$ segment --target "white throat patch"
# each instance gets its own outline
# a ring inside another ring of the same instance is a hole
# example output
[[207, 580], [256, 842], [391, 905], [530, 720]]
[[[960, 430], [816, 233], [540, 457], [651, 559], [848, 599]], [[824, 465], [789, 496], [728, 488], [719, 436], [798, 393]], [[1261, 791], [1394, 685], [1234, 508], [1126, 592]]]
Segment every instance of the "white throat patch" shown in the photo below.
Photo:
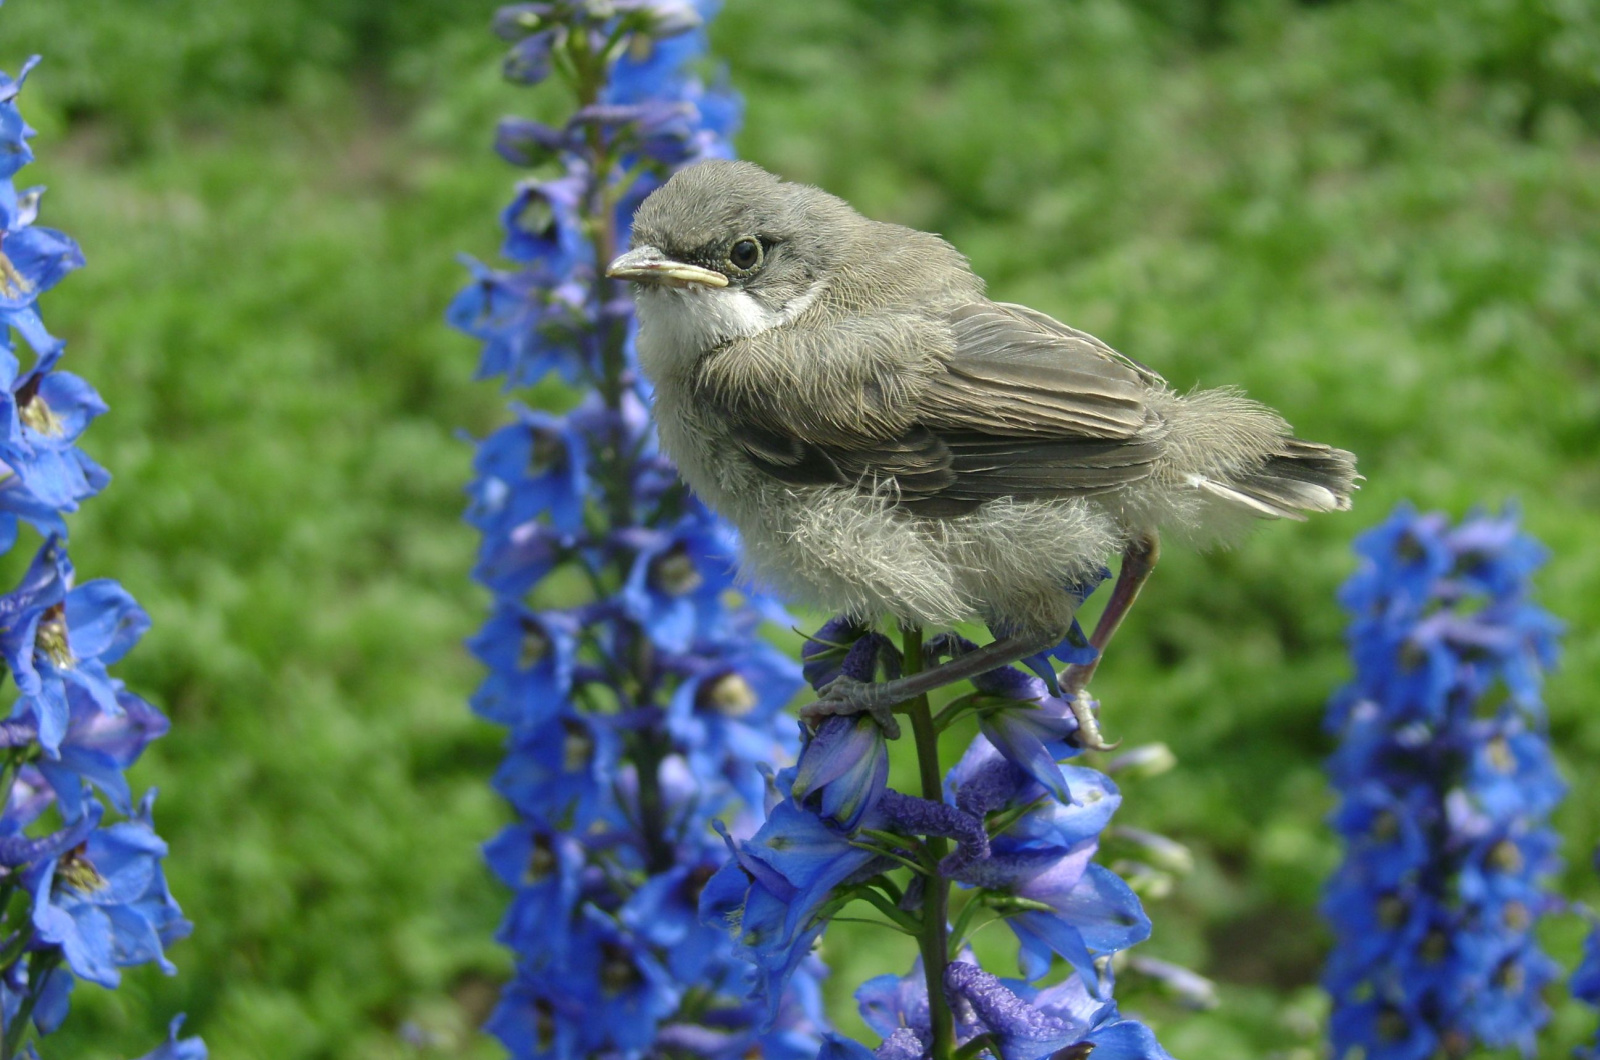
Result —
[[653, 287], [640, 291], [636, 301], [639, 325], [638, 346], [646, 371], [655, 377], [688, 368], [704, 352], [736, 338], [747, 338], [790, 322], [813, 303], [825, 285], [820, 283], [780, 311], [774, 311], [743, 289], [698, 287], [685, 288]]

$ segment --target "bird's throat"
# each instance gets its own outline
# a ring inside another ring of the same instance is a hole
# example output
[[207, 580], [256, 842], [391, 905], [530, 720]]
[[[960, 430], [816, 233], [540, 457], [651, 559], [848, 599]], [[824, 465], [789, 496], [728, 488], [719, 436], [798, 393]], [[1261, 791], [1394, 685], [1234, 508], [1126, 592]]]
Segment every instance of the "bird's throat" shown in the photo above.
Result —
[[637, 299], [639, 325], [638, 348], [642, 366], [654, 380], [686, 374], [703, 353], [733, 340], [752, 337], [789, 322], [790, 315], [773, 309], [748, 292], [737, 288], [704, 288], [680, 289], [660, 287], [641, 290]]

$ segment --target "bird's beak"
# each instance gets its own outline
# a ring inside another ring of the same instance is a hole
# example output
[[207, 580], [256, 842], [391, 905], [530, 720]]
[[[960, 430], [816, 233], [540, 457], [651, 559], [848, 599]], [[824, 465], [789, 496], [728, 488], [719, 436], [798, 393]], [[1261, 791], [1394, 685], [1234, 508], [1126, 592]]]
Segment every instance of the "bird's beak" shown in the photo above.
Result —
[[631, 250], [612, 261], [605, 272], [607, 277], [651, 284], [683, 288], [696, 284], [712, 287], [726, 287], [730, 281], [722, 273], [671, 259], [653, 246], [645, 245]]

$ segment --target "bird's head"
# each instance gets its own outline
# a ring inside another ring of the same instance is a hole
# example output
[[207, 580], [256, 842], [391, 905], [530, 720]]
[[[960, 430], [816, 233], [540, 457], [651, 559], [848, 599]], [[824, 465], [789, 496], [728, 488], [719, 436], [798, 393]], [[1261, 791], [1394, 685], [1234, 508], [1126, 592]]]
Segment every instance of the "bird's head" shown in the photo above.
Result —
[[652, 376], [686, 367], [700, 354], [731, 341], [790, 326], [819, 328], [879, 309], [927, 308], [945, 299], [981, 295], [982, 285], [960, 254], [938, 236], [864, 218], [843, 200], [813, 186], [785, 181], [750, 162], [714, 160], [681, 170], [642, 203], [632, 225], [632, 249], [611, 262], [606, 275], [634, 282], [641, 329], [640, 354]]
[[819, 298], [856, 228], [869, 224], [840, 199], [807, 185], [785, 182], [752, 163], [715, 160], [684, 169], [646, 199], [634, 217], [631, 250], [611, 262], [606, 275], [635, 283], [642, 322], [647, 327], [665, 324], [664, 316], [683, 317], [670, 329], [683, 339], [698, 336], [701, 350], [793, 321]]

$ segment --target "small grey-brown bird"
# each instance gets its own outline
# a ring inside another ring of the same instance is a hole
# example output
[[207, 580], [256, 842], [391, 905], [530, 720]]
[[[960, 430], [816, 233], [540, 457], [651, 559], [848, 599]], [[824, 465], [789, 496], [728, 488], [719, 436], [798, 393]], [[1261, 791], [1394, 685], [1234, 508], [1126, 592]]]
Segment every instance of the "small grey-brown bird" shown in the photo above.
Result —
[[[812, 186], [784, 181], [749, 162], [710, 161], [682, 170], [645, 200], [634, 219], [631, 248], [606, 273], [636, 284], [639, 359], [651, 381], [660, 440], [692, 490], [742, 532], [744, 573], [755, 582], [825, 611], [938, 628], [976, 619], [995, 631], [995, 642], [920, 673], [884, 683], [834, 682], [805, 714], [871, 712], [894, 734], [889, 708], [923, 692], [1050, 649], [1068, 634], [1080, 599], [1068, 589], [1095, 576], [1114, 553], [1123, 555], [1117, 582], [1089, 643], [1102, 652], [1154, 564], [1160, 530], [1203, 545], [1225, 540], [1253, 517], [1303, 519], [1303, 513], [1346, 509], [1357, 478], [1351, 453], [1295, 438], [1281, 415], [1229, 388], [1177, 393], [1155, 372], [1090, 335], [1023, 306], [990, 300], [963, 256], [939, 236], [862, 217], [844, 201]], [[1060, 675], [1086, 745], [1102, 747], [1085, 689], [1095, 663], [1070, 667]]]

